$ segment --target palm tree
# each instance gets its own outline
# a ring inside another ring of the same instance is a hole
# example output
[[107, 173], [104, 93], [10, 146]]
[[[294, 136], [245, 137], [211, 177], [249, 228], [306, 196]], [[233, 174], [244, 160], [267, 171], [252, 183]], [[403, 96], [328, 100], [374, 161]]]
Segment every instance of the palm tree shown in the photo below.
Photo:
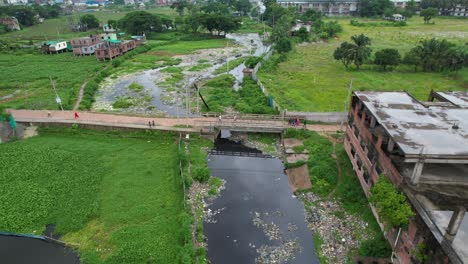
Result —
[[364, 63], [365, 59], [366, 60], [370, 57], [372, 50], [369, 46], [371, 42], [370, 38], [362, 34], [358, 35], [356, 35], [351, 37], [351, 39], [354, 43], [355, 46], [353, 52], [353, 60], [356, 67], [359, 71], [360, 66]]

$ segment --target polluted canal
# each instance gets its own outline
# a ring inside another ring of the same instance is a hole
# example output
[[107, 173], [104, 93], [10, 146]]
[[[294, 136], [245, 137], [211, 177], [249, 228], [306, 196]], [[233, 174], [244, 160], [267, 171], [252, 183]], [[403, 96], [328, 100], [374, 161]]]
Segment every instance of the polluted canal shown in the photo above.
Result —
[[45, 239], [41, 239], [23, 236], [5, 235], [0, 235], [0, 263], [20, 263], [51, 264], [76, 264], [80, 263], [78, 255], [71, 249], [56, 243], [46, 241]]
[[[208, 242], [208, 258], [213, 264], [246, 263], [319, 263], [314, 250], [313, 235], [306, 224], [304, 206], [293, 194], [284, 171], [284, 166], [280, 159], [263, 155], [257, 150], [248, 148], [225, 139], [218, 139], [214, 150], [208, 157], [208, 164], [213, 175], [226, 181], [225, 188], [215, 200], [211, 201], [207, 209], [208, 213], [204, 223], [204, 229]], [[234, 151], [236, 155], [230, 155]]]

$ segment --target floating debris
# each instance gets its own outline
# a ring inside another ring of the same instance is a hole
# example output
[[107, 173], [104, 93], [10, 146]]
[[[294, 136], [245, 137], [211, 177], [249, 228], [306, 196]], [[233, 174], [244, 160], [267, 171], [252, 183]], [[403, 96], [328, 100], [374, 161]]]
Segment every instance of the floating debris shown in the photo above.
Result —
[[302, 252], [302, 248], [299, 244], [297, 240], [288, 240], [278, 246], [267, 246], [265, 245], [256, 250], [259, 255], [255, 260], [255, 264], [266, 264], [281, 263], [285, 263], [294, 258], [296, 254]]

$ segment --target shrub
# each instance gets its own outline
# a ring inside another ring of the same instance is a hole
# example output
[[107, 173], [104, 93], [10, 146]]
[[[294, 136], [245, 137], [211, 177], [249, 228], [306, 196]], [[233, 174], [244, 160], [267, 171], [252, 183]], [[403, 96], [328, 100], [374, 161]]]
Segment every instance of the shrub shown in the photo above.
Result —
[[250, 57], [245, 61], [245, 65], [248, 69], [249, 68], [253, 69], [262, 59], [261, 57], [253, 56], [254, 57]]
[[193, 170], [193, 178], [198, 181], [200, 182], [204, 182], [208, 181], [208, 180], [210, 176], [210, 172], [208, 168], [209, 167], [202, 167], [198, 166], [200, 167], [195, 167]]
[[288, 169], [295, 168], [303, 166], [306, 162], [302, 160], [300, 160], [294, 163], [285, 163], [285, 168]]
[[369, 190], [372, 194], [369, 199], [371, 203], [377, 207], [379, 211], [379, 218], [385, 223], [387, 228], [396, 227], [406, 227], [409, 221], [409, 218], [413, 216], [414, 214], [409, 204], [406, 199], [405, 195], [398, 191], [396, 189], [386, 176], [381, 175], [379, 181]]
[[387, 70], [387, 66], [397, 66], [401, 61], [401, 56], [398, 51], [399, 50], [393, 49], [384, 49], [377, 51], [375, 54], [375, 58], [374, 63], [378, 65], [382, 66], [383, 70]]
[[136, 82], [133, 82], [127, 87], [131, 90], [135, 92], [139, 92], [143, 91], [144, 87], [144, 86]]
[[358, 250], [358, 254], [361, 256], [378, 257], [385, 258], [390, 256], [391, 254], [391, 250], [390, 245], [389, 245], [387, 240], [383, 237], [381, 233], [379, 233], [380, 234], [371, 239], [363, 241], [360, 246]]
[[319, 38], [322, 39], [328, 39], [329, 37], [328, 33], [326, 32], [320, 32], [318, 35]]
[[128, 108], [134, 105], [130, 97], [118, 97], [116, 101], [112, 104], [113, 108], [122, 108], [120, 109]]

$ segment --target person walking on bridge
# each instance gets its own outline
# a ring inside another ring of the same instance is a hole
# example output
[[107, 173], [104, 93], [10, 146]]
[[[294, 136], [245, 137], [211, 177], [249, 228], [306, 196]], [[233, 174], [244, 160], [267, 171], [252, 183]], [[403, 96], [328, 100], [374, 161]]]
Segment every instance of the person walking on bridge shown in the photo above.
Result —
[[74, 112], [74, 117], [75, 119], [79, 118], [79, 116], [77, 112]]

